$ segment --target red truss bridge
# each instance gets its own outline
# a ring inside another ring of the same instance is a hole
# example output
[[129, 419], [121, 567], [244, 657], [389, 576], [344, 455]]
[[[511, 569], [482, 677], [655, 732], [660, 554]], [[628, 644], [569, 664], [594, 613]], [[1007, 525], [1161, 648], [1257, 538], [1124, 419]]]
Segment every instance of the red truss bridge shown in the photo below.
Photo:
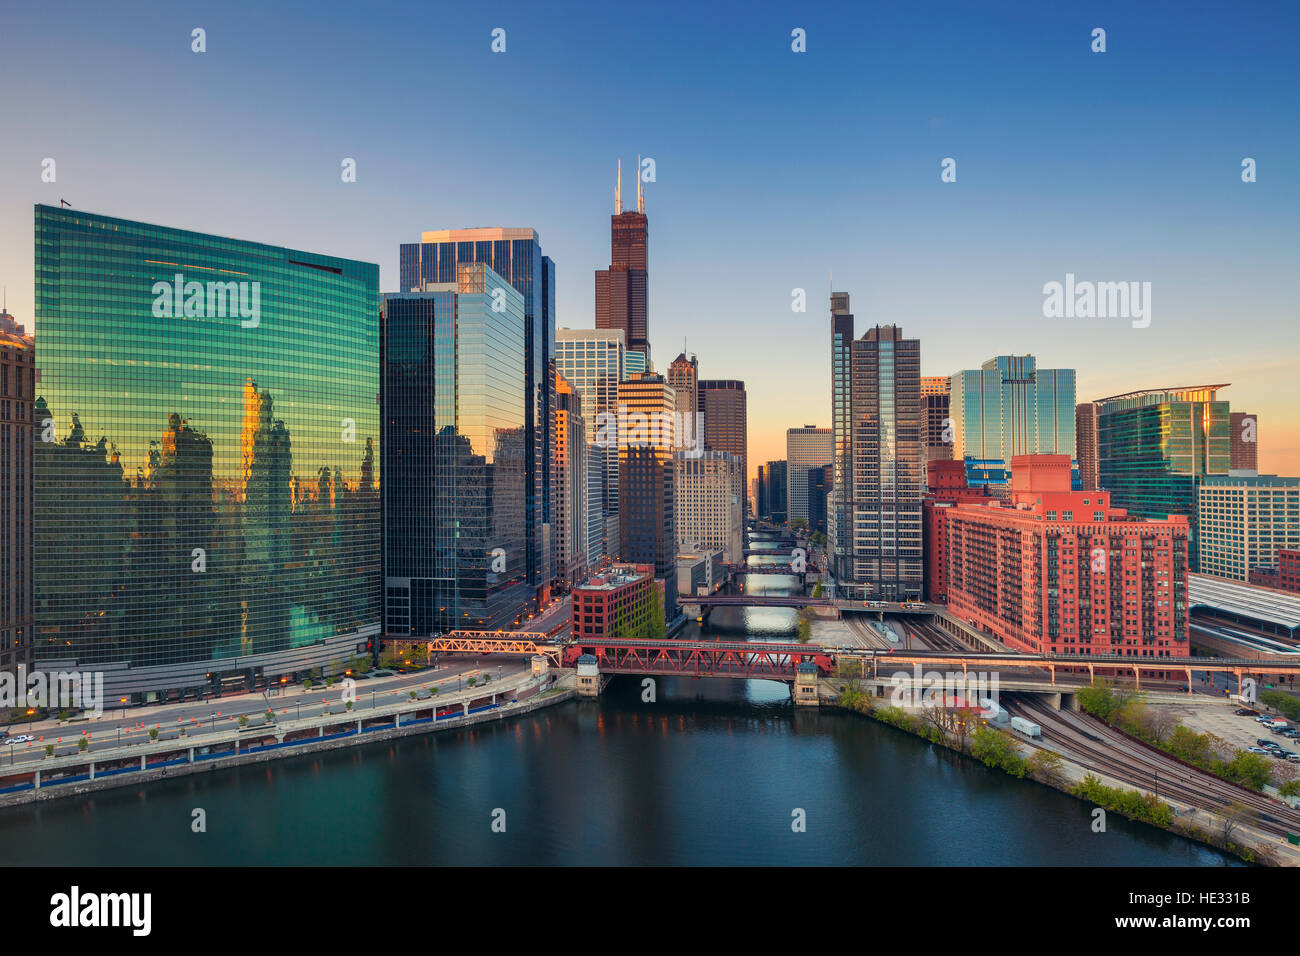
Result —
[[833, 657], [819, 646], [802, 644], [768, 644], [764, 643], [667, 640], [651, 641], [602, 639], [595, 641], [577, 641], [565, 647], [561, 664], [566, 667], [576, 667], [579, 656], [590, 655], [594, 657], [602, 674], [672, 675], [794, 681], [798, 664], [812, 662], [821, 676], [829, 675], [834, 669]]

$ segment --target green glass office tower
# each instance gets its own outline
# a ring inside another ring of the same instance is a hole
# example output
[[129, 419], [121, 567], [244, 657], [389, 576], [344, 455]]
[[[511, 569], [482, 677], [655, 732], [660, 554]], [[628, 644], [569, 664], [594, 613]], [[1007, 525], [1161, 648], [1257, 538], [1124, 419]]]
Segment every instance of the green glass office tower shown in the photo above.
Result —
[[382, 319], [386, 633], [394, 637], [427, 636], [455, 629], [500, 629], [519, 622], [530, 606], [526, 525], [527, 481], [527, 391], [525, 297], [483, 262], [463, 261], [456, 266], [455, 282], [423, 282], [423, 291], [384, 295]]
[[104, 671], [107, 696], [200, 692], [265, 683], [351, 657], [378, 633], [381, 619], [378, 267], [366, 263], [40, 205], [35, 210], [36, 322], [40, 341], [35, 482], [36, 665], [70, 662]]
[[1099, 487], [1110, 492], [1112, 505], [1144, 518], [1162, 518], [1168, 515], [1186, 515], [1190, 521], [1189, 562], [1192, 570], [1199, 570], [1198, 485], [1202, 476], [1228, 473], [1231, 461], [1231, 437], [1229, 403], [1217, 400], [1217, 390], [1227, 386], [1222, 384], [1179, 388], [1142, 390], [1097, 401], [1097, 432]]

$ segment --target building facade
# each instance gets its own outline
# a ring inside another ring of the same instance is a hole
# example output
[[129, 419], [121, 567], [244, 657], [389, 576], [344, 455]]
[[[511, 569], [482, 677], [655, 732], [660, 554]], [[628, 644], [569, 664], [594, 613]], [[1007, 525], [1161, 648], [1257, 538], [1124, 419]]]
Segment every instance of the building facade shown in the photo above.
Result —
[[1197, 487], [1203, 476], [1229, 472], [1231, 449], [1229, 403], [1218, 400], [1217, 391], [1227, 385], [1209, 385], [1180, 388], [1143, 390], [1098, 400], [1098, 456], [1099, 486], [1110, 493], [1112, 504], [1140, 517], [1155, 518], [1181, 514], [1189, 520], [1189, 563], [1192, 571], [1198, 570]]
[[[663, 580], [656, 580], [655, 568], [648, 565], [615, 564], [607, 570], [593, 576], [572, 591], [572, 634], [575, 640], [624, 639], [652, 639], [664, 636], [664, 620], [662, 616], [665, 600]], [[669, 590], [676, 590], [676, 572], [675, 567]]]
[[34, 624], [34, 598], [32, 501], [34, 455], [33, 444], [37, 437], [34, 420], [35, 376], [34, 340], [6, 309], [0, 309], [0, 539], [4, 542], [0, 552], [0, 672], [13, 673], [19, 664], [30, 665]]
[[923, 502], [923, 551], [925, 558], [925, 598], [932, 603], [945, 603], [947, 599], [948, 559], [947, 518], [953, 506], [967, 502], [989, 502], [988, 489], [972, 490], [966, 486], [965, 462], [948, 459], [927, 462], [927, 492]]
[[809, 469], [807, 481], [809, 508], [809, 531], [825, 534], [827, 529], [827, 518], [829, 501], [833, 491], [833, 464]]
[[381, 629], [382, 574], [379, 453], [380, 347], [378, 265], [48, 206], [36, 206], [36, 327], [42, 343], [34, 417], [43, 439], [35, 444], [33, 573], [37, 584], [34, 665], [47, 670], [103, 670], [106, 695], [143, 701], [258, 686], [366, 651]]
[[1283, 549], [1278, 552], [1277, 558], [1278, 580], [1277, 585], [1280, 589], [1295, 592], [1300, 592], [1300, 549]]
[[459, 264], [470, 262], [486, 264], [525, 298], [526, 386], [528, 398], [525, 427], [526, 485], [525, 527], [527, 542], [527, 580], [539, 601], [543, 599], [554, 573], [555, 553], [552, 530], [551, 477], [548, 455], [553, 446], [551, 394], [549, 373], [556, 342], [555, 267], [551, 259], [543, 255], [537, 232], [531, 228], [490, 228], [424, 231], [420, 243], [403, 243], [399, 250], [400, 290], [423, 290], [427, 283], [445, 284], [456, 281]]
[[736, 476], [737, 484], [736, 492], [743, 502], [748, 473], [747, 442], [747, 399], [744, 382], [736, 380], [700, 380], [698, 384], [699, 410], [703, 418], [703, 447], [705, 451], [714, 451], [732, 455], [740, 459], [740, 469]]
[[786, 460], [775, 460], [761, 466], [762, 472], [760, 493], [763, 497], [767, 511], [760, 515], [775, 524], [784, 524], [788, 519], [787, 497], [788, 487]]
[[1071, 491], [1071, 456], [1021, 456], [1013, 459], [1011, 500], [958, 504], [948, 511], [948, 610], [1020, 651], [1085, 656], [1105, 654], [1154, 659], [1188, 655], [1187, 522], [1182, 516], [1146, 521], [1112, 506], [1108, 491]]
[[671, 423], [675, 405], [675, 396], [662, 375], [642, 373], [619, 385], [620, 422], [618, 443], [619, 467], [619, 510], [621, 559], [627, 562], [653, 566], [657, 578], [675, 577], [677, 547], [675, 473]]
[[589, 536], [587, 438], [580, 397], [567, 381], [557, 374], [555, 381], [555, 412], [553, 465], [555, 472], [552, 482], [557, 548], [557, 577], [566, 591], [586, 576], [589, 547]]
[[382, 321], [383, 349], [385, 618], [385, 634], [394, 637], [428, 636], [456, 629], [499, 629], [513, 624], [532, 607], [533, 594], [527, 578], [526, 498], [527, 392], [524, 299], [506, 280], [482, 263], [466, 262], [458, 266], [456, 283], [425, 283], [425, 291], [385, 295]]
[[677, 414], [685, 422], [695, 423], [700, 407], [698, 389], [698, 362], [694, 354], [688, 358], [684, 353], [680, 353], [669, 366], [667, 376], [669, 385], [674, 389]]
[[805, 426], [787, 429], [786, 489], [787, 521], [808, 520], [808, 499], [807, 476], [809, 469], [831, 463], [833, 452], [833, 437], [831, 429], [812, 425]]
[[742, 501], [735, 491], [735, 478], [741, 466], [739, 457], [721, 452], [707, 451], [699, 455], [679, 452], [675, 456], [677, 500], [676, 519], [677, 542], [681, 547], [709, 550], [722, 550], [726, 564], [739, 565], [745, 564], [744, 545], [744, 513]]
[[1252, 470], [1242, 471], [1232, 470], [1226, 475], [1206, 475], [1199, 480], [1197, 516], [1200, 573], [1247, 582], [1255, 569], [1277, 567], [1279, 551], [1300, 549], [1300, 478], [1258, 474]]
[[968, 487], [988, 486], [994, 494], [1006, 498], [1010, 485], [1009, 467], [1012, 457], [1027, 455], [1058, 454], [1075, 455], [1075, 371], [1071, 369], [1038, 369], [1033, 355], [1003, 355], [989, 359], [978, 369], [958, 371], [951, 377], [950, 412], [953, 428], [953, 458], [966, 462]]
[[924, 462], [950, 460], [953, 456], [953, 431], [949, 410], [951, 379], [945, 376], [921, 376], [921, 390], [924, 418]]
[[1098, 404], [1093, 402], [1076, 404], [1076, 458], [1079, 468], [1081, 490], [1097, 490], [1099, 486], [1098, 439]]
[[1255, 413], [1239, 412], [1230, 412], [1230, 470], [1258, 470], [1258, 417]]
[[577, 330], [562, 328], [556, 332], [556, 369], [580, 394], [589, 443], [600, 447], [605, 468], [600, 488], [600, 502], [605, 528], [602, 544], [603, 553], [612, 557], [619, 553], [618, 502], [618, 454], [617, 431], [619, 384], [627, 377], [625, 335], [621, 330]]

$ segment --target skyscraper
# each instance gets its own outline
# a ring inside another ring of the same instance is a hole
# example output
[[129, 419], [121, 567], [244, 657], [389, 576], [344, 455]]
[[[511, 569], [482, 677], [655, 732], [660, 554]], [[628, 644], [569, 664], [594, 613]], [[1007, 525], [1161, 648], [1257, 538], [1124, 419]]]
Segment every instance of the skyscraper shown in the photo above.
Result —
[[1255, 413], [1237, 412], [1230, 412], [1230, 432], [1231, 438], [1230, 469], [1235, 470], [1258, 470], [1258, 417]]
[[587, 439], [580, 398], [571, 385], [562, 376], [556, 376], [555, 430], [553, 501], [558, 560], [557, 577], [569, 588], [585, 577], [588, 549], [588, 519], [587, 498], [588, 488]]
[[988, 486], [992, 493], [1005, 498], [1009, 491], [1010, 462], [1013, 456], [1044, 454], [1075, 455], [1075, 372], [1071, 369], [1038, 369], [1033, 355], [1003, 355], [987, 360], [980, 369], [959, 371], [952, 376], [949, 404], [954, 433], [953, 457], [966, 463], [968, 485], [972, 488]]
[[788, 519], [787, 493], [788, 495], [787, 460], [774, 460], [763, 466], [766, 470], [766, 496], [768, 511], [765, 517], [775, 524], [784, 524]]
[[422, 290], [426, 284], [456, 282], [458, 265], [465, 262], [485, 263], [523, 296], [525, 305], [526, 388], [529, 398], [526, 412], [524, 445], [526, 484], [525, 529], [527, 541], [527, 581], [537, 597], [542, 597], [553, 576], [554, 558], [549, 525], [551, 521], [551, 470], [547, 458], [553, 445], [551, 396], [549, 368], [554, 355], [556, 336], [554, 262], [543, 254], [536, 230], [525, 228], [475, 228], [423, 232], [421, 242], [400, 245], [400, 286], [403, 291]]
[[810, 468], [807, 477], [809, 509], [809, 531], [826, 533], [828, 500], [833, 488], [833, 465], [828, 465]]
[[1096, 403], [1087, 402], [1076, 405], [1076, 457], [1079, 467], [1081, 490], [1097, 490], [1099, 486], [1098, 453], [1098, 407]]
[[[635, 563], [655, 565], [656, 577], [675, 580], [677, 540], [676, 534], [672, 418], [675, 407], [675, 396], [662, 375], [642, 373], [620, 384], [618, 393], [620, 412], [618, 444], [619, 466], [619, 514], [621, 559]], [[675, 593], [675, 584], [667, 589]]]
[[1218, 400], [1217, 392], [1227, 384], [1140, 390], [1098, 400], [1098, 455], [1100, 488], [1109, 491], [1112, 504], [1142, 518], [1161, 518], [1171, 515], [1184, 515], [1189, 521], [1189, 562], [1191, 570], [1198, 571], [1197, 486], [1203, 476], [1229, 472], [1231, 448], [1229, 403]]
[[602, 553], [612, 558], [619, 553], [618, 506], [618, 455], [617, 426], [619, 385], [626, 377], [625, 361], [626, 354], [624, 333], [620, 330], [571, 329], [561, 328], [556, 333], [556, 369], [580, 394], [588, 443], [601, 446], [604, 478], [600, 486], [600, 504], [606, 527], [603, 533]]
[[373, 264], [41, 205], [36, 206], [36, 324], [42, 347], [35, 424], [53, 439], [35, 443], [36, 667], [103, 669], [107, 697], [132, 696], [141, 703], [160, 693], [254, 687], [364, 652], [380, 631], [382, 583], [378, 455], [380, 371], [378, 267]]
[[384, 296], [383, 452], [386, 600], [386, 633], [395, 637], [426, 636], [455, 629], [494, 629], [508, 626], [525, 613], [533, 596], [527, 582], [524, 515], [526, 496], [526, 395], [524, 298], [486, 264], [468, 261], [459, 264], [455, 283], [425, 283], [424, 291]]
[[951, 460], [953, 455], [953, 437], [949, 407], [951, 379], [944, 376], [921, 376], [921, 391], [924, 415], [924, 462]]
[[747, 399], [744, 382], [736, 380], [700, 380], [698, 384], [699, 410], [703, 417], [703, 448], [707, 451], [717, 451], [736, 456], [740, 461], [736, 493], [743, 501], [748, 472], [747, 443]]
[[792, 522], [798, 519], [808, 520], [807, 474], [809, 469], [832, 463], [833, 451], [833, 430], [805, 424], [802, 428], [791, 428], [787, 430], [786, 486], [787, 520]]
[[850, 378], [853, 461], [845, 501], [853, 540], [836, 582], [844, 596], [853, 599], [920, 600], [923, 589], [922, 539], [923, 449], [924, 418], [920, 392], [920, 341], [903, 337], [900, 327], [888, 325], [873, 327], [852, 343]]
[[698, 362], [693, 354], [689, 359], [682, 353], [670, 363], [667, 375], [669, 385], [673, 388], [676, 398], [676, 410], [683, 422], [694, 423], [696, 414], [699, 410], [698, 383]]
[[35, 368], [34, 363], [34, 340], [6, 309], [0, 309], [0, 541], [3, 545], [0, 549], [0, 672], [13, 672], [18, 664], [29, 664], [34, 631], [33, 590], [34, 586], [32, 506], [33, 466]]
[[648, 230], [639, 164], [637, 172], [637, 211], [623, 211], [621, 197], [621, 163], [620, 159], [615, 194], [615, 212], [611, 219], [611, 259], [609, 268], [595, 272], [596, 329], [621, 329], [626, 337], [628, 351], [640, 352], [649, 361], [650, 347], [648, 337], [648, 270], [647, 258]]
[[836, 578], [852, 576], [851, 554], [853, 533], [848, 508], [852, 470], [852, 413], [851, 356], [855, 321], [850, 309], [850, 295], [845, 292], [831, 292], [831, 320], [832, 342], [831, 365], [832, 395], [833, 475], [827, 509], [827, 557], [832, 575]]

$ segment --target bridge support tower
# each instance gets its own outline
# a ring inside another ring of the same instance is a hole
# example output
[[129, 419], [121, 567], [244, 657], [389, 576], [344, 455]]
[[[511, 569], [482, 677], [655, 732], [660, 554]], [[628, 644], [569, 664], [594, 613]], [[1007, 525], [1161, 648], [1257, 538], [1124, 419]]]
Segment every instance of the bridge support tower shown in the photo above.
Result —
[[796, 706], [811, 707], [819, 707], [819, 677], [816, 665], [806, 661], [797, 665], [795, 682], [792, 687], [792, 697]]

